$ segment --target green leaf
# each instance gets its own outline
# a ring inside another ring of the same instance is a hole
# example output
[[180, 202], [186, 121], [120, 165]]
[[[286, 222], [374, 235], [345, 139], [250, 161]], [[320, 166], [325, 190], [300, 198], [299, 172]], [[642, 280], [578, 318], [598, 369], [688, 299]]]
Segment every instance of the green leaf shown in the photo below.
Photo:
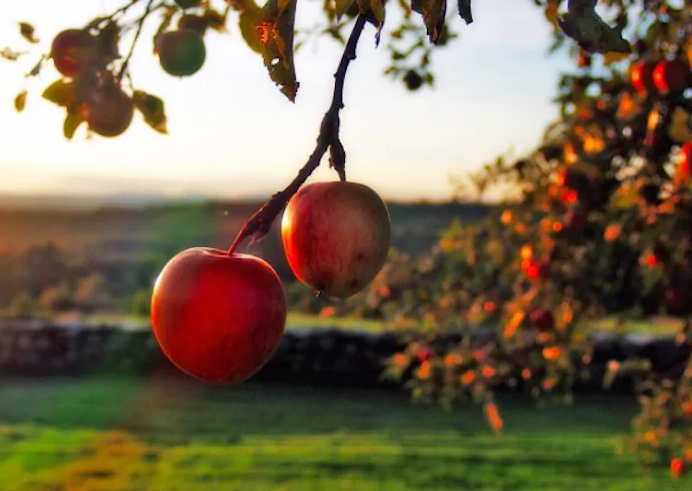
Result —
[[28, 41], [33, 44], [40, 42], [35, 36], [35, 29], [30, 23], [21, 22], [19, 24], [20, 30], [20, 34]]
[[[328, 22], [328, 26], [332, 26], [336, 18], [336, 9], [334, 0], [324, 0], [322, 8], [326, 14]], [[297, 47], [296, 50], [297, 52]]]
[[327, 13], [327, 17], [330, 25], [327, 29], [330, 27], [334, 27], [333, 24], [335, 20], [340, 20], [343, 15], [355, 4], [356, 4], [356, 0], [324, 0], [323, 10]]
[[564, 34], [576, 41], [581, 48], [590, 53], [606, 53], [610, 52], [621, 53], [631, 53], [632, 49], [629, 43], [623, 38], [620, 30], [610, 26], [596, 13], [595, 8], [596, 3], [591, 0], [571, 0], [569, 4], [567, 13], [558, 19], [558, 24]]
[[44, 90], [42, 97], [47, 100], [61, 107], [68, 107], [74, 100], [73, 83], [64, 79], [59, 79], [54, 82]]
[[15, 61], [22, 55], [27, 53], [26, 51], [22, 52], [19, 52], [15, 51], [8, 47], [6, 47], [1, 50], [0, 51], [0, 56], [5, 59], [11, 61]]
[[412, 9], [422, 15], [426, 26], [427, 33], [431, 42], [438, 45], [444, 26], [447, 5], [446, 0], [412, 0]]
[[460, 17], [464, 20], [467, 25], [473, 22], [473, 19], [471, 5], [471, 0], [458, 0], [458, 9]]
[[384, 0], [357, 0], [358, 5], [360, 9], [360, 14], [366, 14], [370, 12], [374, 16], [378, 23], [377, 26], [378, 30], [382, 28], [385, 18]]
[[266, 67], [272, 80], [280, 87], [281, 92], [285, 94], [290, 101], [294, 103], [299, 84], [296, 79], [294, 60], [293, 45], [295, 17], [297, 0], [269, 0], [262, 9], [260, 15], [261, 22], [255, 27], [254, 32], [261, 45], [261, 53]]
[[[321, 34], [327, 34], [331, 36], [331, 37], [342, 45], [346, 45], [346, 41], [341, 33], [338, 25], [333, 25], [326, 28]], [[297, 46], [296, 49], [297, 51]]]
[[153, 95], [140, 91], [135, 91], [133, 95], [133, 99], [135, 106], [141, 113], [146, 123], [154, 130], [162, 134], [168, 134], [167, 125], [167, 119], [163, 100]]
[[222, 14], [214, 9], [208, 8], [204, 11], [203, 17], [206, 21], [206, 25], [212, 29], [218, 32], [226, 32], [226, 15]]
[[110, 22], [102, 29], [96, 39], [96, 48], [98, 52], [99, 58], [103, 63], [108, 63], [120, 57], [118, 45], [120, 38], [120, 28], [116, 22]]
[[43, 66], [43, 64], [46, 59], [46, 55], [43, 55], [39, 60], [35, 66], [26, 74], [26, 77], [34, 77], [39, 75], [41, 70]]
[[28, 93], [26, 90], [22, 90], [15, 98], [14, 101], [14, 105], [17, 112], [22, 112], [25, 108]]
[[263, 46], [257, 33], [257, 29], [260, 23], [260, 14], [259, 10], [245, 10], [239, 14], [239, 27], [242, 36], [248, 46], [255, 52], [262, 54]]
[[338, 19], [346, 13], [356, 2], [356, 0], [334, 0], [335, 12]]
[[74, 100], [74, 91], [72, 86], [72, 82], [69, 82], [62, 78], [57, 80], [48, 86], [43, 92], [42, 97], [47, 100], [62, 107], [68, 107]]
[[85, 122], [81, 112], [74, 112], [68, 111], [63, 126], [63, 134], [67, 140], [72, 140], [76, 131], [81, 124]]
[[162, 18], [161, 23], [157, 29], [156, 33], [153, 37], [153, 53], [157, 55], [157, 50], [156, 43], [158, 36], [167, 30], [171, 25], [173, 19], [177, 12], [177, 10], [175, 7], [167, 6], [162, 14]]
[[636, 186], [628, 184], [624, 184], [612, 195], [610, 204], [613, 208], [622, 209], [628, 209], [636, 206], [638, 202], [639, 194]]

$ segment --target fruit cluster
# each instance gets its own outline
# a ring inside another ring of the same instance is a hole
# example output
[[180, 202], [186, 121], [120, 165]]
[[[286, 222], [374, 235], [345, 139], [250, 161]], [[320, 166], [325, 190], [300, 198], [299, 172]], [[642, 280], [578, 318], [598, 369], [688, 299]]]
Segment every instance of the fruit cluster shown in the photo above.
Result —
[[[139, 109], [147, 122], [158, 131], [165, 132], [165, 116], [162, 103], [159, 99], [139, 91], [125, 92], [122, 83], [131, 54], [123, 59], [119, 52], [119, 44], [122, 27], [114, 20], [97, 19], [81, 29], [73, 28], [62, 31], [53, 40], [49, 56], [58, 72], [65, 78], [55, 83], [45, 91], [44, 97], [66, 108], [68, 116], [65, 125], [73, 127], [64, 131], [69, 139], [80, 124], [86, 121], [89, 131], [105, 137], [115, 137], [123, 134], [131, 125], [135, 109]], [[181, 77], [191, 76], [201, 70], [206, 58], [206, 50], [203, 37], [208, 27], [219, 20], [194, 13], [189, 10], [200, 8], [202, 4], [201, 0], [176, 0], [177, 8], [170, 8], [154, 40], [156, 54], [163, 70], [172, 76]], [[178, 19], [176, 28], [167, 27], [176, 15]], [[137, 26], [139, 31], [148, 13], [148, 9], [145, 16], [138, 20]]]
[[688, 62], [681, 58], [677, 58], [670, 60], [664, 60], [657, 62], [646, 60], [641, 60], [637, 63], [633, 65], [630, 77], [632, 85], [636, 90], [644, 94], [657, 92], [661, 94], [667, 94], [680, 92], [688, 88], [692, 83], [692, 75]]
[[[278, 276], [268, 263], [257, 257], [209, 248], [192, 248], [179, 253], [165, 266], [156, 281], [151, 308], [153, 329], [163, 351], [175, 365], [185, 372], [207, 382], [231, 384], [241, 382], [256, 373], [269, 359], [277, 347], [285, 327], [287, 306], [284, 291]], [[387, 257], [391, 236], [389, 214], [383, 201], [371, 188], [357, 183], [338, 181], [312, 184], [301, 188], [291, 199], [284, 213], [281, 225], [282, 239], [290, 267], [300, 281], [321, 293], [338, 298], [346, 298], [365, 288], [381, 269]]]

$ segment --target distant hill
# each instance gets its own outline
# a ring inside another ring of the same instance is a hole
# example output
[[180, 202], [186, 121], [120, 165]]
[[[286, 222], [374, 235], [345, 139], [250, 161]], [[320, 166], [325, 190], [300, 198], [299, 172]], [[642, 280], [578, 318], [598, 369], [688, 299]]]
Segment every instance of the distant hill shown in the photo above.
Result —
[[[105, 204], [86, 206], [87, 200], [76, 200], [83, 206], [61, 207], [52, 205], [42, 208], [35, 202], [33, 206], [4, 208], [0, 205], [0, 253], [22, 253], [30, 248], [50, 243], [68, 255], [80, 260], [96, 261], [126, 271], [131, 265], [145, 262], [157, 267], [181, 250], [193, 246], [228, 247], [246, 220], [262, 205], [263, 201], [221, 202], [159, 202], [142, 206]], [[392, 246], [399, 251], [415, 255], [429, 249], [438, 239], [441, 232], [456, 218], [465, 223], [472, 223], [484, 217], [491, 208], [485, 204], [463, 203], [432, 204], [428, 203], [388, 203], [392, 224]], [[282, 277], [292, 277], [284, 256], [279, 231], [280, 220], [277, 220], [266, 238], [252, 246], [251, 252], [264, 258], [274, 266]], [[246, 247], [240, 251], [249, 252]]]
[[[190, 231], [189, 238], [229, 241], [247, 218], [263, 204], [265, 198], [233, 202], [211, 201], [207, 198], [190, 196], [184, 201], [171, 202], [160, 196], [150, 195], [118, 195], [101, 199], [86, 197], [65, 198], [61, 197], [18, 197], [0, 196], [0, 246], [4, 249], [22, 249], [33, 244], [52, 242], [68, 248], [75, 246], [93, 247], [95, 243], [116, 240], [121, 243], [132, 241], [134, 246], [144, 235], [161, 236], [177, 229], [176, 235], [186, 236], [184, 230], [194, 225], [197, 230], [204, 224], [209, 235], [198, 237]], [[392, 220], [394, 246], [404, 251], [414, 252], [430, 246], [442, 228], [447, 227], [455, 217], [467, 222], [474, 222], [485, 216], [490, 209], [489, 205], [473, 203], [448, 203], [442, 204], [389, 202], [388, 206]]]
[[[183, 249], [195, 246], [228, 248], [247, 219], [263, 204], [263, 200], [234, 202], [209, 201], [172, 203], [163, 201], [144, 205], [91, 203], [88, 207], [83, 200], [80, 206], [51, 205], [41, 208], [35, 203], [27, 207], [0, 208], [0, 311], [22, 312], [37, 305], [62, 305], [64, 309], [71, 301], [108, 311], [147, 312], [152, 281], [167, 261]], [[401, 252], [415, 255], [429, 249], [455, 218], [466, 224], [476, 222], [488, 214], [491, 207], [481, 204], [388, 203], [392, 224], [392, 246]], [[282, 279], [291, 282], [294, 277], [286, 261], [279, 231], [280, 216], [266, 237], [249, 248], [247, 241], [239, 251], [259, 255], [273, 266]]]
[[[24, 195], [0, 194], [0, 209], [7, 210], [40, 210], [44, 209], [61, 210], [83, 210], [87, 209], [92, 210], [105, 207], [116, 207], [137, 208], [152, 205], [163, 205], [173, 203], [197, 203], [217, 200], [213, 197], [199, 194], [192, 194], [179, 197], [174, 199], [163, 195], [142, 193], [118, 193], [120, 194], [94, 196], [82, 195], [71, 196], [57, 195]], [[242, 197], [248, 201], [262, 201], [267, 198], [262, 195]]]

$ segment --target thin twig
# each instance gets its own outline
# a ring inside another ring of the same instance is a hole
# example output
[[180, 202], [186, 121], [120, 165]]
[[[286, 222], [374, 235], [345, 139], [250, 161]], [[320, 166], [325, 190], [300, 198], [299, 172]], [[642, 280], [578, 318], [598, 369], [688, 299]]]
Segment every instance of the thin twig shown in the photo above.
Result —
[[316, 145], [306, 164], [302, 167], [294, 180], [283, 190], [273, 195], [244, 225], [235, 239], [228, 252], [232, 255], [244, 239], [256, 235], [251, 243], [255, 242], [263, 237], [269, 232], [271, 225], [293, 196], [300, 188], [320, 163], [322, 158], [329, 148], [334, 145], [343, 150], [342, 146], [338, 138], [339, 122], [339, 112], [343, 107], [343, 97], [345, 78], [350, 62], [356, 58], [356, 50], [359, 39], [367, 20], [363, 15], [359, 15], [346, 45], [339, 65], [334, 75], [335, 83], [333, 98], [331, 104], [322, 121]]
[[85, 25], [84, 30], [89, 31], [93, 29], [98, 29], [100, 25], [106, 22], [112, 22], [117, 16], [121, 14], [125, 14], [129, 9], [138, 3], [143, 0], [130, 0], [128, 3], [122, 6], [115, 11], [109, 15], [93, 18], [89, 23]]
[[141, 1], [142, 0], [131, 0], [131, 1], [114, 12], [109, 16], [108, 15], [108, 19], [112, 20], [113, 18], [122, 13], [124, 13], [128, 10], [133, 6]]
[[117, 81], [120, 82], [122, 79], [127, 69], [134, 52], [134, 50], [143, 29], [144, 24], [147, 18], [153, 9], [152, 8], [155, 0], [148, 0], [148, 2], [144, 14], [140, 18], [137, 23], [137, 29], [129, 51], [122, 65], [117, 77]]

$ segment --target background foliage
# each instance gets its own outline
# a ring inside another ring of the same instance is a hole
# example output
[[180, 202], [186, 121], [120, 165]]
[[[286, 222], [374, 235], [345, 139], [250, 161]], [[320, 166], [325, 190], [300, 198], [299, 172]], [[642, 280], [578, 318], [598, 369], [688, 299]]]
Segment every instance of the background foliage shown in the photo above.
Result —
[[[418, 257], [395, 253], [367, 294], [338, 305], [340, 310], [389, 316], [395, 323], [416, 322], [425, 330], [391, 361], [389, 374], [395, 378], [413, 369], [415, 396], [450, 404], [469, 398], [482, 404], [490, 426], [499, 434], [505, 425], [494, 395], [497, 388], [508, 384], [521, 387], [534, 397], [571, 401], [573, 387], [593, 358], [593, 345], [587, 329], [590, 322], [607, 314], [651, 316], [661, 313], [681, 318], [677, 343], [692, 343], [690, 322], [692, 282], [692, 182], [690, 178], [692, 8], [684, 3], [659, 0], [609, 0], [598, 3], [590, 0], [535, 0], [555, 29], [552, 50], [569, 49], [577, 68], [562, 77], [556, 98], [561, 117], [547, 128], [541, 146], [518, 161], [497, 160], [469, 179], [471, 189], [480, 193], [499, 183], [512, 183], [524, 193], [521, 202], [506, 207], [475, 226], [456, 223], [429, 252]], [[219, 2], [132, 0], [108, 17], [95, 19], [80, 31], [89, 35], [78, 43], [77, 69], [46, 87], [43, 97], [65, 109], [64, 135], [70, 139], [84, 122], [92, 132], [111, 137], [126, 130], [132, 115], [122, 111], [126, 99], [158, 133], [167, 132], [164, 101], [139, 89], [127, 67], [133, 48], [121, 50], [121, 36], [128, 36], [134, 46], [147, 19], [158, 18], [157, 40], [169, 29], [184, 31], [183, 15], [196, 14], [200, 39], [207, 28], [223, 31], [233, 18], [249, 48], [259, 53], [270, 77], [289, 100], [295, 100], [300, 86], [293, 61], [294, 41], [306, 33], [294, 32], [295, 1], [270, 0], [260, 7], [251, 0]], [[688, 359], [666, 374], [653, 374], [644, 360], [609, 364], [605, 385], [622, 369], [637, 373], [641, 414], [635, 418], [632, 447], [640, 450], [646, 462], [665, 461], [677, 476], [692, 464], [692, 362]], [[384, 72], [415, 90], [435, 82], [431, 69], [432, 45], [444, 45], [454, 39], [445, 0], [387, 4], [403, 13], [400, 25], [391, 27], [390, 64]], [[38, 303], [60, 309], [75, 300], [68, 298], [70, 290], [93, 291], [100, 283], [98, 278], [69, 277], [54, 248], [48, 247], [25, 256], [27, 270], [52, 271], [40, 285], [13, 279], [25, 288], [15, 301], [22, 307], [39, 295]], [[377, 40], [386, 24], [385, 4], [377, 0], [324, 3], [325, 23], [314, 31], [344, 42], [343, 31], [357, 15], [375, 26]], [[170, 63], [178, 63], [178, 73], [192, 74], [205, 58], [196, 35], [185, 35], [196, 39], [197, 49], [185, 51], [154, 42], [162, 67], [171, 73]], [[489, 326], [496, 332], [480, 343], [465, 339], [451, 349], [435, 343], [443, 330], [459, 326]], [[66, 60], [54, 52], [42, 55], [29, 76], [38, 76], [45, 62]], [[459, 0], [456, 14], [468, 24], [472, 19], [469, 0]], [[30, 24], [19, 25], [29, 46], [37, 36]], [[21, 112], [28, 100], [24, 91], [15, 97], [15, 107]], [[8, 47], [1, 55], [10, 60], [26, 55]], [[21, 279], [22, 271], [10, 273]]]

